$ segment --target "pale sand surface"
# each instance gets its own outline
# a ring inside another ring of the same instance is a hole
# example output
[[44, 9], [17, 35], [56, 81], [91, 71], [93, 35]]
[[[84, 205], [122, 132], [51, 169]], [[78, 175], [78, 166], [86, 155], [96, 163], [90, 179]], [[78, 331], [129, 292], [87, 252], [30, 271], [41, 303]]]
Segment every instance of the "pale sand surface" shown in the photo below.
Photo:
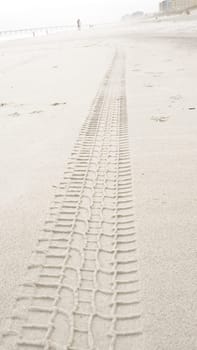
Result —
[[[0, 293], [0, 318], [6, 317], [11, 310], [14, 296], [14, 288], [22, 281], [31, 252], [36, 243], [54, 193], [54, 186], [58, 184], [65, 168], [65, 163], [72, 149], [74, 142], [78, 135], [82, 122], [87, 115], [93, 98], [105, 71], [108, 67], [113, 53], [110, 48], [85, 48], [86, 43], [81, 40], [71, 45], [61, 37], [57, 39], [46, 39], [40, 38], [36, 41], [24, 40], [0, 44], [2, 55], [0, 61], [1, 70], [0, 89], [0, 104], [6, 102], [6, 106], [0, 107], [0, 155], [1, 165], [0, 188], [1, 197], [0, 208], [1, 233], [0, 238], [0, 254], [1, 258], [0, 271], [1, 278]], [[51, 105], [55, 103], [60, 103], [59, 107]]]
[[196, 234], [197, 218], [196, 214], [197, 196], [196, 176], [197, 124], [196, 62], [197, 54], [194, 42], [170, 40], [139, 40], [131, 43], [132, 47], [128, 50], [131, 54], [128, 60], [128, 96], [131, 143], [134, 161], [134, 183], [136, 211], [141, 267], [141, 274], [144, 308], [144, 329], [146, 349], [166, 349], [175, 350], [196, 349], [196, 336], [197, 284], [196, 245]]
[[[1, 225], [0, 248], [1, 263], [0, 268], [1, 281], [0, 292], [0, 317], [3, 321], [11, 312], [17, 285], [23, 281], [26, 268], [33, 248], [36, 244], [54, 191], [52, 186], [57, 184], [64, 170], [66, 160], [69, 155], [82, 123], [113, 56], [115, 47], [121, 47], [126, 52], [126, 69], [129, 130], [133, 168], [135, 204], [140, 265], [144, 328], [144, 349], [149, 350], [165, 349], [178, 350], [196, 349], [196, 285], [197, 281], [196, 254], [196, 233], [197, 219], [196, 214], [197, 192], [196, 179], [197, 121], [196, 64], [197, 58], [196, 39], [168, 38], [175, 33], [164, 33], [161, 39], [154, 37], [158, 32], [135, 34], [128, 27], [118, 30], [83, 33], [80, 38], [74, 33], [72, 42], [71, 34], [5, 43], [1, 43], [0, 72], [0, 103], [6, 103], [0, 110], [0, 158], [1, 162], [0, 191], [0, 215]], [[67, 104], [51, 106], [55, 102]]]

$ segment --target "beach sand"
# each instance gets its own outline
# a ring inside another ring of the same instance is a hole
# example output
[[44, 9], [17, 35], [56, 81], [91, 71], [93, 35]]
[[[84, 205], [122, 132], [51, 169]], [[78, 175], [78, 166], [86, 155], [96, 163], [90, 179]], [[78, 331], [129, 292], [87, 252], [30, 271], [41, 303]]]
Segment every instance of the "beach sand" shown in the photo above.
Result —
[[[196, 175], [197, 124], [196, 67], [197, 55], [195, 33], [188, 34], [188, 24], [186, 29], [188, 38], [177, 34], [177, 28], [167, 32], [164, 24], [159, 23], [161, 35], [158, 35], [155, 23], [148, 31], [145, 24], [137, 30], [129, 27], [96, 30], [79, 33], [59, 34], [46, 37], [13, 41], [0, 43], [0, 157], [1, 165], [0, 188], [0, 220], [1, 224], [0, 247], [1, 262], [0, 267], [1, 282], [0, 289], [0, 317], [3, 330], [6, 318], [11, 316], [17, 292], [17, 286], [26, 281], [25, 275], [31, 257], [31, 253], [36, 247], [55, 193], [55, 187], [61, 180], [69, 157], [84, 121], [88, 114], [94, 98], [113, 59], [116, 49], [125, 55], [126, 79], [126, 91], [133, 184], [135, 216], [139, 266], [141, 316], [143, 323], [143, 331], [140, 335], [140, 342], [124, 342], [114, 343], [113, 349], [179, 350], [196, 349], [196, 282], [196, 239], [195, 234], [197, 222], [196, 211], [197, 196]], [[113, 79], [119, 79], [119, 60], [112, 69]], [[101, 343], [98, 347], [108, 350], [108, 343]], [[180, 31], [184, 34], [184, 24]]]

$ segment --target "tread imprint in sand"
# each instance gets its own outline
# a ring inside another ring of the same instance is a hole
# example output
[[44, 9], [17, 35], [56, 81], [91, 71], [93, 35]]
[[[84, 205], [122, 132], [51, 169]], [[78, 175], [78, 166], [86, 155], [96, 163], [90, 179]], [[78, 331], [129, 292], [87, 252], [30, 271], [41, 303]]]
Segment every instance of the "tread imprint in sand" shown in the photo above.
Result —
[[142, 334], [140, 292], [138, 270], [137, 250], [133, 211], [132, 181], [128, 140], [125, 82], [125, 57], [117, 51], [92, 106], [90, 113], [82, 127], [79, 136], [67, 165], [62, 182], [58, 188], [42, 235], [29, 265], [25, 282], [20, 288], [16, 301], [12, 317], [8, 320], [6, 330], [1, 336], [0, 350], [122, 350], [139, 349], [137, 345]]

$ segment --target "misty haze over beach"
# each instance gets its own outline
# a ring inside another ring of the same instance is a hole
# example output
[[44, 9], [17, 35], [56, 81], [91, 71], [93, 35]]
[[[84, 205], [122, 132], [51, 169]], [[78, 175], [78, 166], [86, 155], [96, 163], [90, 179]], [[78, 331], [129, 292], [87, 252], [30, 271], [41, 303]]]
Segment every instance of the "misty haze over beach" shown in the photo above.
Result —
[[50, 0], [41, 0], [43, 1], [36, 0], [32, 1], [18, 0], [8, 0], [1, 6], [0, 17], [0, 30], [14, 29], [30, 27], [56, 26], [59, 25], [73, 25], [79, 16], [84, 24], [98, 23], [119, 21], [122, 16], [128, 13], [132, 13], [137, 9], [147, 12], [156, 12], [158, 9], [158, 0], [137, 0], [133, 1], [127, 0], [120, 1], [104, 0], [96, 0], [92, 1], [88, 0], [76, 0], [72, 1], [56, 0], [58, 1]]

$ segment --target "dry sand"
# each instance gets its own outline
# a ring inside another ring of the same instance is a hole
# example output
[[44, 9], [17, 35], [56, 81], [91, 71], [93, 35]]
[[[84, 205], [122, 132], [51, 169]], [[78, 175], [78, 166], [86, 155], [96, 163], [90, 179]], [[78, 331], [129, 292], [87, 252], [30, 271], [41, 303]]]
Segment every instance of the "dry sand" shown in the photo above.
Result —
[[194, 40], [177, 40], [164, 38], [163, 40], [149, 40], [139, 39], [130, 45], [134, 46], [128, 50], [132, 53], [128, 61], [128, 96], [131, 143], [134, 160], [135, 198], [141, 266], [141, 274], [144, 308], [144, 319], [145, 349], [164, 349], [177, 350], [196, 349], [196, 312], [197, 308], [196, 287], [196, 230], [197, 218], [196, 214], [197, 196], [196, 176], [197, 122], [196, 65], [197, 53]]
[[87, 40], [75, 37], [74, 43], [70, 45], [66, 37], [38, 38], [34, 41], [25, 39], [20, 41], [1, 43], [0, 96], [0, 109], [0, 153], [1, 165], [0, 188], [1, 198], [0, 203], [1, 231], [0, 240], [1, 258], [0, 273], [1, 277], [0, 298], [4, 302], [0, 304], [0, 318], [6, 317], [12, 308], [15, 287], [22, 281], [31, 252], [36, 243], [48, 211], [49, 206], [54, 194], [54, 186], [58, 185], [64, 170], [66, 161], [71, 152], [74, 142], [78, 135], [82, 123], [88, 112], [96, 91], [111, 60], [113, 52], [111, 48], [86, 48]]
[[[177, 29], [168, 32], [163, 24], [162, 34], [159, 38], [157, 30], [152, 26], [147, 35], [146, 25], [137, 32], [129, 27], [104, 31], [98, 31], [62, 35], [0, 43], [0, 157], [1, 165], [0, 188], [0, 218], [1, 224], [0, 247], [1, 264], [0, 309], [1, 327], [3, 328], [6, 317], [11, 315], [17, 288], [25, 279], [25, 273], [32, 251], [35, 247], [54, 193], [53, 185], [57, 185], [65, 168], [65, 164], [94, 97], [112, 60], [116, 46], [126, 53], [126, 76], [129, 128], [129, 135], [133, 168], [135, 203], [135, 215], [137, 226], [138, 253], [140, 262], [141, 295], [143, 310], [143, 332], [144, 344], [133, 345], [133, 349], [160, 350], [196, 350], [196, 312], [197, 308], [196, 287], [197, 283], [196, 252], [196, 234], [197, 219], [196, 215], [197, 191], [196, 180], [197, 118], [196, 67], [197, 55], [195, 33], [186, 39], [177, 35]], [[119, 350], [131, 350], [127, 343], [124, 347], [113, 347]], [[184, 25], [180, 28], [184, 33]]]

